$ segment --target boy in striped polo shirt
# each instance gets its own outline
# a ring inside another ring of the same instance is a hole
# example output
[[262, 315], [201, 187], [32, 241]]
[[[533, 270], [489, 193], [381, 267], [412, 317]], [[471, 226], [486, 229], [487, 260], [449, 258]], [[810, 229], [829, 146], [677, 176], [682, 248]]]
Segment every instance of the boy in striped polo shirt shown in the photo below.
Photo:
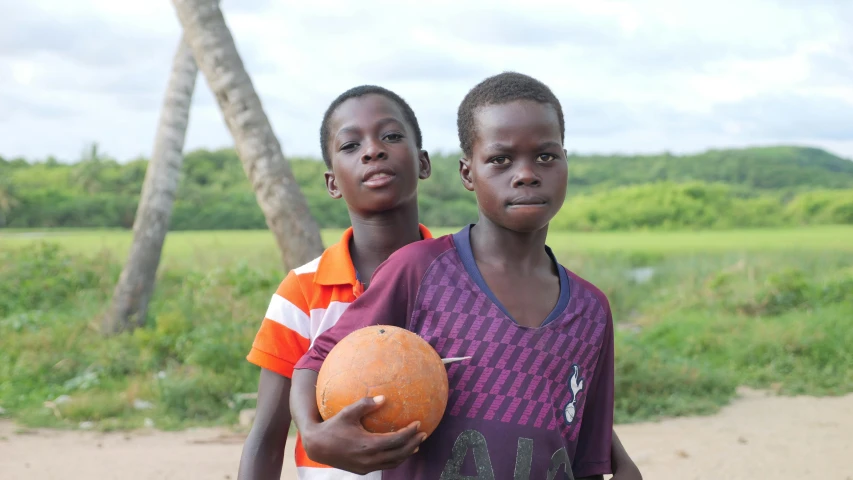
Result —
[[[317, 259], [289, 272], [273, 297], [247, 359], [261, 368], [256, 418], [243, 450], [238, 479], [279, 479], [281, 470], [285, 445], [291, 420], [289, 406], [290, 381], [294, 366], [318, 336], [336, 323], [343, 312], [365, 289], [374, 271], [391, 253], [412, 242], [431, 237], [430, 232], [418, 222], [417, 183], [430, 176], [430, 158], [422, 147], [422, 136], [415, 114], [407, 103], [395, 93], [377, 86], [359, 86], [344, 92], [327, 108], [320, 130], [321, 147], [328, 170], [325, 176], [328, 192], [334, 198], [343, 198], [347, 205], [352, 224], [345, 232], [339, 243], [331, 246]], [[305, 453], [301, 438], [297, 435], [295, 452], [299, 480], [363, 478], [358, 475], [335, 469], [310, 460]]]

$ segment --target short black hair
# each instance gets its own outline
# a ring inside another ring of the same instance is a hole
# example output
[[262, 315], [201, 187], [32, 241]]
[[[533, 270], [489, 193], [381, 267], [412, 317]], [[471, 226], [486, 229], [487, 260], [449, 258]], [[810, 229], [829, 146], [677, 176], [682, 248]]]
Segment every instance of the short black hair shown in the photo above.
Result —
[[320, 144], [324, 161], [327, 167], [331, 169], [331, 156], [328, 150], [328, 140], [330, 135], [329, 126], [330, 119], [338, 107], [347, 100], [372, 94], [382, 95], [394, 102], [400, 107], [403, 113], [405, 120], [414, 131], [416, 145], [418, 149], [422, 149], [422, 135], [420, 127], [414, 112], [405, 100], [395, 93], [382, 87], [373, 85], [361, 85], [350, 89], [339, 95], [329, 106], [324, 114], [320, 130]]
[[504, 104], [519, 100], [530, 100], [551, 105], [556, 111], [558, 116], [561, 135], [561, 142], [565, 140], [565, 133], [564, 116], [560, 102], [547, 85], [534, 78], [517, 72], [504, 72], [485, 79], [470, 90], [459, 105], [457, 115], [457, 126], [460, 145], [466, 157], [471, 155], [476, 134], [475, 116], [477, 109], [490, 105], [497, 105]]

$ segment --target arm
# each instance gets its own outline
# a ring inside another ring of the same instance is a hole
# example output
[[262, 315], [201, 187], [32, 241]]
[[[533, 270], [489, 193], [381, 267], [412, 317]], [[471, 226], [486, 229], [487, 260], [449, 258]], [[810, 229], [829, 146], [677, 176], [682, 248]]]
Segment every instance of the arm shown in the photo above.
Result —
[[279, 479], [283, 461], [284, 451], [291, 422], [289, 403], [293, 367], [308, 349], [310, 319], [308, 315], [309, 307], [295, 272], [291, 271], [279, 286], [273, 296], [247, 358], [251, 363], [261, 367], [259, 383], [256, 416], [244, 446], [238, 476], [238, 480]]
[[642, 480], [642, 475], [638, 468], [626, 451], [614, 430], [613, 432], [612, 457], [612, 462], [613, 474], [612, 480]]
[[420, 423], [416, 422], [397, 432], [386, 434], [373, 434], [365, 430], [361, 423], [361, 418], [368, 413], [382, 406], [382, 397], [365, 398], [347, 407], [327, 421], [323, 422], [317, 406], [315, 393], [316, 389], [317, 372], [305, 368], [294, 371], [293, 387], [291, 394], [291, 406], [293, 418], [302, 436], [304, 449], [311, 460], [354, 473], [361, 474], [393, 468], [399, 465], [415, 452], [425, 439], [426, 434], [418, 433]]
[[599, 352], [594, 369], [593, 378], [590, 382], [582, 413], [582, 419], [576, 452], [572, 467], [577, 478], [603, 478], [603, 475], [614, 472], [612, 460], [613, 448], [614, 378], [614, 336], [612, 318], [606, 297], [596, 289], [595, 292], [602, 305], [604, 318], [595, 320], [604, 323], [601, 335]]
[[[642, 477], [638, 469], [624, 448], [614, 429], [612, 435], [613, 441], [612, 445], [611, 458], [613, 474], [610, 480], [642, 480]], [[579, 478], [576, 480], [603, 480], [603, 475], [594, 475]]]
[[291, 422], [289, 403], [291, 380], [267, 369], [262, 369], [259, 382], [256, 416], [250, 432], [245, 442], [239, 467], [238, 480], [278, 480], [281, 475], [285, 446]]
[[398, 251], [375, 270], [370, 288], [348, 307], [335, 325], [316, 338], [312, 347], [295, 366], [291, 396], [292, 416], [301, 434], [306, 453], [312, 460], [344, 470], [361, 474], [397, 466], [415, 452], [427, 435], [418, 432], [418, 421], [397, 432], [385, 434], [373, 434], [365, 430], [361, 423], [362, 417], [374, 409], [381, 408], [383, 399], [365, 398], [347, 407], [330, 419], [322, 421], [318, 410], [316, 398], [316, 383], [319, 370], [328, 354], [340, 340], [359, 328], [377, 324], [394, 325], [404, 328], [412, 313], [423, 270], [403, 252], [412, 250], [404, 248]]

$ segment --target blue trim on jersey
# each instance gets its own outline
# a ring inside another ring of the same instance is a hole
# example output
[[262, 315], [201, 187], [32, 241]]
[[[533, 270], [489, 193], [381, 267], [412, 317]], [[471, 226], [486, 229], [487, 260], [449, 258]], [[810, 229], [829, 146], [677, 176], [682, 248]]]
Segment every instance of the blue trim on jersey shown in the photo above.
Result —
[[[500, 310], [510, 319], [517, 324], [518, 322], [513, 318], [487, 285], [478, 267], [474, 258], [470, 240], [470, 232], [472, 225], [468, 225], [452, 236], [456, 249], [465, 268], [468, 273], [479, 287]], [[560, 291], [558, 302], [541, 326], [545, 326], [559, 317], [568, 305], [571, 296], [569, 280], [565, 269], [557, 261], [550, 248], [545, 245], [546, 252], [558, 270]]]

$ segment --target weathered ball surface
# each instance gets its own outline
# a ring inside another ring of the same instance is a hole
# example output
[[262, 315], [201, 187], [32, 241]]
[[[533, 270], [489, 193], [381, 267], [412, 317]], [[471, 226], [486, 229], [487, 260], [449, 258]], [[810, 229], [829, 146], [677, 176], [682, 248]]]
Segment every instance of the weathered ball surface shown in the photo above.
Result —
[[438, 425], [446, 409], [448, 398], [448, 379], [446, 369], [440, 357], [430, 344], [413, 332], [395, 326], [379, 325], [362, 328], [351, 333], [343, 339], [330, 351], [321, 368], [318, 376], [316, 397], [320, 413], [324, 420], [331, 418], [344, 408], [366, 397], [385, 396], [384, 404], [363, 418], [362, 423], [366, 430], [376, 433], [388, 433], [404, 428], [416, 420], [422, 422], [419, 431], [431, 434]]

